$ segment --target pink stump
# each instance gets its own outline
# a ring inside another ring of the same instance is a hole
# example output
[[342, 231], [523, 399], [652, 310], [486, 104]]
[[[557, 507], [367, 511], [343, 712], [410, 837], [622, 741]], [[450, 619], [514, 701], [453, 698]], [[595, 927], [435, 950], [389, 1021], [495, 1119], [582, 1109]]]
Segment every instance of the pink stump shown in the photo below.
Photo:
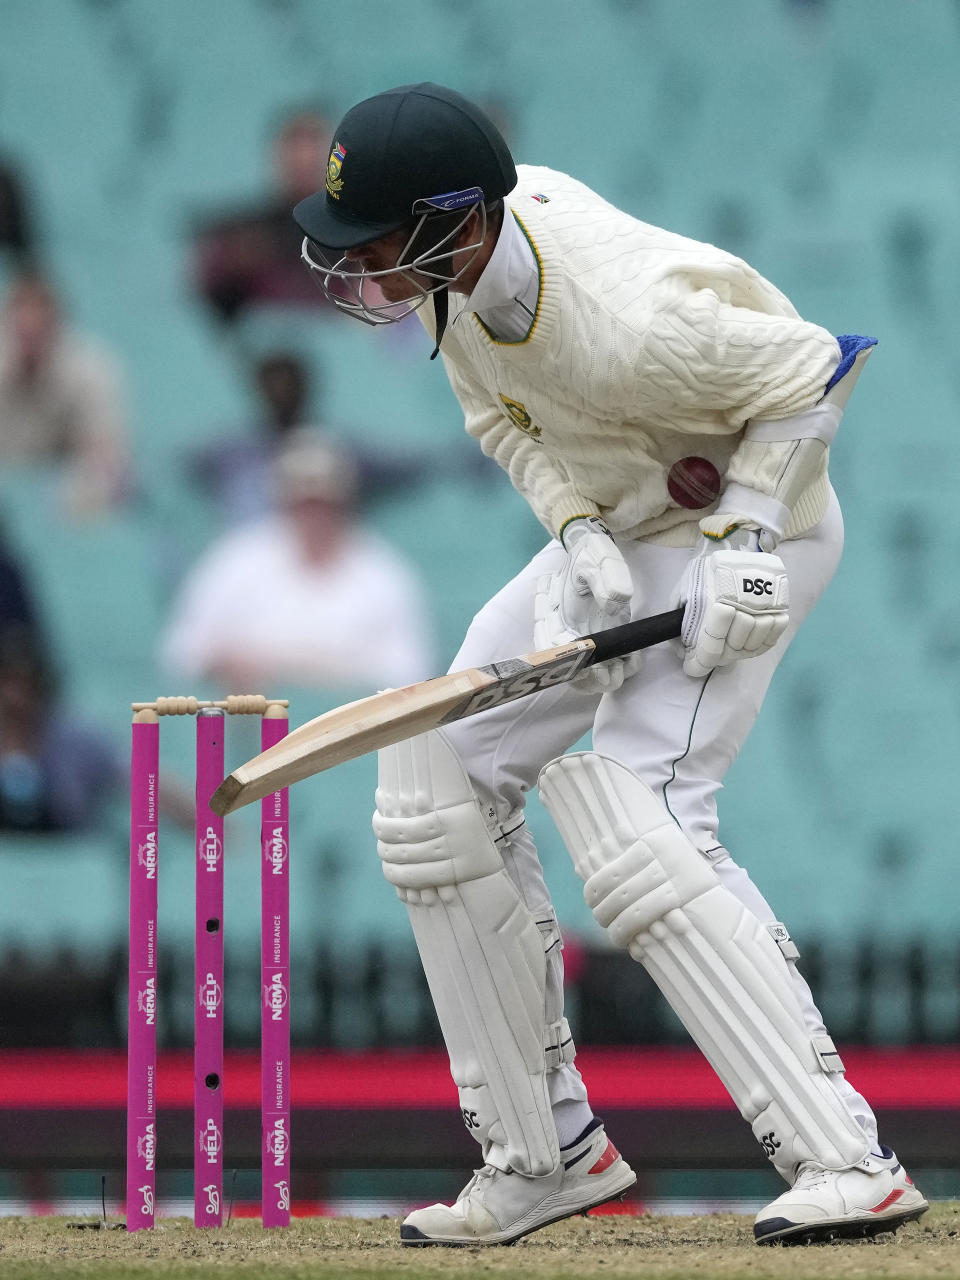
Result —
[[224, 1045], [223, 995], [224, 981], [223, 908], [224, 892], [223, 821], [209, 809], [208, 800], [224, 776], [224, 711], [208, 707], [199, 711], [196, 724], [196, 864], [195, 946], [194, 1153], [194, 1220], [196, 1228], [222, 1226], [223, 1176], [223, 1075]]
[[[290, 1224], [290, 1082], [289, 853], [288, 793], [286, 789], [268, 795], [261, 803], [261, 835], [262, 853], [261, 876], [262, 912], [261, 961], [262, 988], [261, 1031], [262, 1156], [262, 1214], [264, 1227], [284, 1227]], [[287, 734], [286, 710], [271, 704], [262, 721], [262, 749], [267, 749]]]
[[155, 712], [137, 712], [132, 727], [129, 931], [127, 1138], [126, 1182], [126, 1223], [129, 1231], [155, 1226], [156, 1167], [157, 967], [159, 725]]

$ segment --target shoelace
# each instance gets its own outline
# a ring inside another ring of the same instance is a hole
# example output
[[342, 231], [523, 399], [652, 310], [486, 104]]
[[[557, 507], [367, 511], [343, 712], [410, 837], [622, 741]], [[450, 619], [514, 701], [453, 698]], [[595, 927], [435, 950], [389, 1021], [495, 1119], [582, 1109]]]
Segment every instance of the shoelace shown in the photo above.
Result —
[[481, 1168], [473, 1171], [473, 1175], [458, 1197], [458, 1202], [467, 1198], [480, 1186], [483, 1180], [489, 1180], [498, 1174], [506, 1176], [514, 1173], [512, 1169], [503, 1170], [487, 1164]]
[[802, 1163], [800, 1167], [794, 1185], [794, 1189], [809, 1188], [818, 1185], [826, 1180], [826, 1171], [820, 1166], [810, 1163]]

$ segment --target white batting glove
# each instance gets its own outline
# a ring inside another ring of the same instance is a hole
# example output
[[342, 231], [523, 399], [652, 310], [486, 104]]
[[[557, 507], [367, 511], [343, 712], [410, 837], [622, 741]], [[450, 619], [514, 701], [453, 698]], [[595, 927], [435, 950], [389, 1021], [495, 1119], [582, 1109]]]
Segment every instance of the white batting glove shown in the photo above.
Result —
[[[536, 649], [559, 647], [574, 639], [630, 620], [633, 585], [630, 571], [610, 532], [599, 517], [589, 516], [570, 521], [562, 533], [567, 557], [561, 569], [538, 580], [535, 607], [534, 645]], [[571, 683], [584, 692], [613, 692], [636, 669], [641, 655], [634, 654], [588, 668]]]
[[787, 626], [789, 599], [786, 570], [780, 558], [770, 553], [721, 549], [698, 556], [691, 561], [678, 595], [678, 602], [686, 605], [680, 638], [687, 650], [683, 665], [685, 673], [694, 677], [704, 677], [716, 668], [744, 658], [761, 654], [775, 645]]

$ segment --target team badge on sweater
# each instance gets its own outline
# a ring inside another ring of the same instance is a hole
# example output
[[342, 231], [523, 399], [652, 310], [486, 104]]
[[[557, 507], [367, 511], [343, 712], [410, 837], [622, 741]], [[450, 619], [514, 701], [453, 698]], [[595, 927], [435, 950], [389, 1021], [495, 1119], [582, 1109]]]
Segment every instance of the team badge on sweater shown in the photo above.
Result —
[[533, 424], [530, 415], [523, 404], [500, 394], [499, 398], [504, 405], [511, 421], [516, 427], [535, 440], [539, 440], [542, 433], [541, 427]]

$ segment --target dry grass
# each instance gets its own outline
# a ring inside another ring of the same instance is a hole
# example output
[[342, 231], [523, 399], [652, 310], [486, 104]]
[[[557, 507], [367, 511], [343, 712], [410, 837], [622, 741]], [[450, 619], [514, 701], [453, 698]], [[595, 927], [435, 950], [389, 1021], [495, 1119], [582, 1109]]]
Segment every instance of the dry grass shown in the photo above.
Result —
[[545, 1229], [508, 1249], [401, 1249], [396, 1219], [298, 1219], [289, 1230], [266, 1233], [255, 1222], [236, 1222], [221, 1230], [200, 1232], [185, 1220], [168, 1220], [152, 1232], [72, 1230], [65, 1219], [0, 1218], [0, 1280], [48, 1277], [116, 1280], [148, 1276], [171, 1280], [204, 1276], [266, 1276], [270, 1279], [347, 1277], [352, 1280], [416, 1280], [420, 1277], [478, 1275], [496, 1280], [589, 1280], [611, 1277], [675, 1280], [692, 1276], [738, 1280], [823, 1280], [858, 1277], [913, 1280], [960, 1276], [960, 1203], [934, 1205], [922, 1221], [872, 1241], [787, 1249], [759, 1248], [752, 1243], [751, 1220], [741, 1216], [576, 1218]]

